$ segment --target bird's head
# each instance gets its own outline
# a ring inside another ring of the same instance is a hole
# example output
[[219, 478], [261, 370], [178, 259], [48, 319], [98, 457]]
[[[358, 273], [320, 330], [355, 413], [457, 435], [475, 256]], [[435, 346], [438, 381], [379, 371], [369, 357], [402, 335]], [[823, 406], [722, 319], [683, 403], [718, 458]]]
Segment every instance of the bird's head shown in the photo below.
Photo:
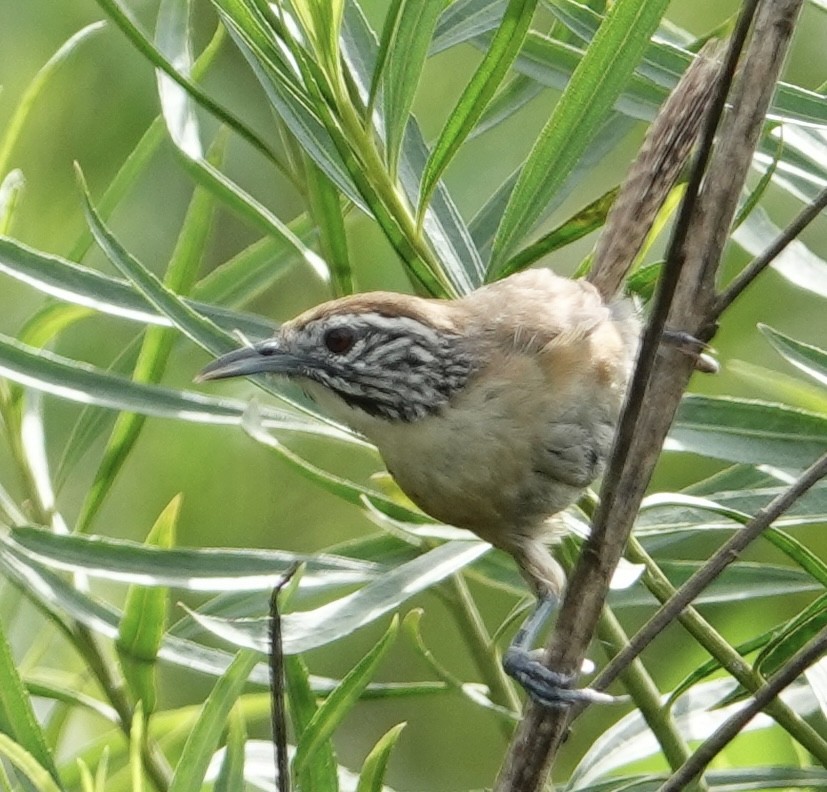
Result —
[[333, 411], [336, 417], [360, 429], [369, 419], [402, 422], [411, 422], [436, 413], [464, 386], [478, 364], [447, 303], [388, 293], [377, 292], [334, 300], [317, 307], [284, 324], [274, 337], [224, 355], [206, 366], [198, 377], [199, 381], [266, 373], [285, 376], [298, 381], [308, 394]]

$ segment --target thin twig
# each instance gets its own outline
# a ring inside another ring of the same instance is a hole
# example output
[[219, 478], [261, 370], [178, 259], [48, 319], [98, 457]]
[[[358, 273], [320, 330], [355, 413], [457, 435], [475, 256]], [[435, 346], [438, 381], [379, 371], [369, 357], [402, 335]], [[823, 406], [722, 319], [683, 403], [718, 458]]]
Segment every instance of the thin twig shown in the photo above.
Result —
[[287, 743], [287, 733], [284, 672], [284, 659], [278, 597], [283, 588], [291, 580], [298, 568], [298, 563], [294, 563], [288, 569], [282, 578], [273, 589], [270, 602], [270, 654], [269, 659], [271, 691], [271, 725], [276, 757], [277, 781], [280, 792], [290, 792], [291, 784]]
[[754, 259], [726, 288], [718, 297], [715, 303], [715, 311], [718, 316], [731, 305], [737, 298], [781, 253], [827, 206], [827, 189], [823, 189], [793, 220], [770, 245], [767, 249]]
[[720, 751], [739, 734], [752, 719], [784, 689], [797, 679], [806, 669], [823, 656], [827, 648], [827, 628], [824, 628], [813, 640], [793, 656], [777, 673], [773, 675], [748, 704], [733, 716], [726, 720], [660, 788], [658, 792], [678, 792], [686, 787], [689, 782], [703, 771]]
[[605, 689], [633, 659], [640, 655], [646, 646], [658, 635], [730, 564], [735, 561], [740, 553], [778, 518], [788, 510], [793, 503], [827, 474], [827, 454], [824, 454], [789, 487], [761, 510], [739, 530], [694, 574], [676, 592], [635, 634], [599, 675], [590, 686], [597, 689]]
[[[688, 606], [681, 613], [677, 619], [695, 641], [750, 693], [756, 692], [766, 681], [711, 624], [702, 617], [694, 607]], [[768, 705], [766, 711], [787, 733], [820, 762], [827, 766], [827, 743], [817, 731], [782, 700], [775, 700]], [[660, 603], [665, 603], [677, 592], [654, 561], [645, 551], [633, 535], [629, 541], [627, 555], [633, 563], [642, 564], [646, 570], [643, 577], [644, 584]]]

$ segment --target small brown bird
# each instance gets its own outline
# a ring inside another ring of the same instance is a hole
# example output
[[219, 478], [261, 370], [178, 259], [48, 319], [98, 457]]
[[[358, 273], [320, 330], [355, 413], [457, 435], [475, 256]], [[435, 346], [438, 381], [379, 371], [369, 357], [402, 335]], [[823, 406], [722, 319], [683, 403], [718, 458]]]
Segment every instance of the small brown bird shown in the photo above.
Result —
[[620, 221], [608, 221], [590, 280], [571, 280], [541, 269], [518, 273], [452, 301], [383, 292], [354, 295], [327, 302], [284, 324], [275, 337], [221, 357], [201, 371], [201, 380], [269, 373], [292, 378], [333, 417], [355, 429], [375, 444], [401, 489], [428, 514], [440, 521], [467, 529], [512, 555], [539, 602], [504, 657], [504, 666], [537, 700], [551, 707], [580, 699], [609, 698], [587, 690], [568, 690], [571, 680], [544, 667], [529, 649], [560, 595], [566, 580], [547, 547], [549, 518], [572, 504], [604, 468], [636, 355], [641, 324], [630, 300], [617, 295], [624, 277], [661, 203], [686, 158], [711, 86], [708, 61], [706, 67], [683, 81], [655, 123], [612, 213]]
[[628, 300], [607, 305], [591, 283], [563, 278], [541, 269], [519, 273], [451, 302], [383, 292], [356, 295], [325, 303], [284, 324], [274, 338], [220, 357], [201, 372], [201, 380], [263, 373], [279, 374], [299, 381], [306, 392], [333, 417], [354, 428], [375, 444], [401, 489], [428, 514], [440, 521], [470, 530], [512, 555], [540, 601], [556, 601], [564, 585], [563, 574], [548, 550], [548, 518], [570, 505], [603, 470], [637, 347], [639, 323]]

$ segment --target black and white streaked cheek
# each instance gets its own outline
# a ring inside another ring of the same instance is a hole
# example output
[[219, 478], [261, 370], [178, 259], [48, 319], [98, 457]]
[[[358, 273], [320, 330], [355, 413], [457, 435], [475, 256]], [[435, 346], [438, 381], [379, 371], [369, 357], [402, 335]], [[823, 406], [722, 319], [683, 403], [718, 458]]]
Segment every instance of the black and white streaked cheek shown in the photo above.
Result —
[[329, 389], [350, 408], [382, 420], [412, 422], [438, 412], [458, 389], [463, 387], [476, 366], [459, 335], [437, 330], [410, 317], [391, 317], [370, 313], [349, 317], [333, 317], [311, 330], [309, 335], [321, 340], [332, 327], [346, 326], [357, 336], [353, 346], [343, 355], [328, 354], [313, 379]]

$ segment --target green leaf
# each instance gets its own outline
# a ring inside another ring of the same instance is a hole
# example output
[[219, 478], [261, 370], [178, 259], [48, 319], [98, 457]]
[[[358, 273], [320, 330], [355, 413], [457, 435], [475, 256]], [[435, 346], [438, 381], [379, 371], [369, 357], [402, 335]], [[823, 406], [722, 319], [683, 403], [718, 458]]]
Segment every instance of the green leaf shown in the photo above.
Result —
[[644, 52], [668, 4], [667, 0], [618, 0], [612, 6], [580, 63], [524, 165], [508, 203], [494, 243], [492, 259], [496, 264], [504, 259], [519, 240], [527, 233], [554, 193], [568, 175], [622, 92]]
[[[171, 326], [171, 322], [129, 284], [62, 258], [33, 249], [11, 238], [0, 237], [0, 271], [55, 298], [127, 320], [156, 325]], [[275, 326], [262, 318], [231, 311], [215, 306], [189, 302], [189, 303], [228, 331], [237, 329], [254, 338], [263, 338], [273, 334]], [[241, 274], [237, 271], [251, 266], [245, 257], [234, 269], [234, 274]]]
[[788, 362], [814, 379], [823, 386], [827, 386], [827, 351], [815, 346], [798, 341], [782, 333], [767, 325], [759, 323], [758, 328], [768, 339], [772, 345]]
[[770, 642], [760, 652], [754, 664], [755, 669], [764, 676], [771, 676], [797, 652], [823, 631], [827, 623], [827, 595], [823, 595], [815, 601], [809, 604], [804, 610], [797, 614], [775, 634]]
[[[27, 557], [19, 554], [10, 546], [0, 547], [0, 569], [5, 577], [21, 589], [56, 621], [61, 622], [68, 616], [89, 629], [109, 639], [117, 638], [120, 612], [108, 604], [79, 590], [65, 581], [62, 577]], [[189, 669], [215, 676], [223, 675], [232, 660], [232, 655], [220, 650], [167, 634], [158, 655], [164, 660]], [[263, 686], [268, 685], [269, 673], [263, 664], [252, 672], [256, 684]]]
[[[19, 751], [18, 756], [26, 759], [27, 767], [33, 767], [32, 763], [36, 763], [53, 788], [59, 787], [60, 779], [45, 737], [38, 723], [31, 700], [18, 672], [4, 631], [0, 623], [0, 732], [0, 736], [8, 735], [7, 739], [13, 740]], [[24, 772], [29, 773], [24, 767], [18, 765]], [[34, 781], [35, 777], [28, 775]]]
[[[827, 298], [827, 262], [818, 256], [800, 240], [795, 239], [772, 261], [771, 268], [788, 282], [821, 298]], [[740, 227], [734, 232], [733, 239], [741, 247], [753, 256], [761, 255], [777, 239], [782, 229], [773, 223], [765, 211], [759, 206], [754, 210]], [[792, 146], [788, 139], [787, 144], [788, 152]]]
[[[128, 8], [118, 0], [95, 0], [98, 4], [139, 52], [162, 73], [166, 75], [215, 117], [230, 128], [279, 168], [284, 170], [281, 162], [271, 149], [260, 138], [233, 115], [213, 100], [195, 83], [187, 75], [180, 72], [166, 56], [150, 40], [140, 29]], [[174, 36], [180, 28], [175, 24], [169, 32]], [[178, 16], [174, 21], [179, 22], [182, 18]]]
[[6, 174], [0, 183], [0, 234], [9, 234], [25, 185], [25, 180], [22, 173], [19, 169], [13, 169]]
[[[84, 185], [83, 192], [85, 215], [97, 242], [115, 267], [131, 280], [144, 296], [148, 300], [194, 342], [216, 355], [220, 355], [237, 348], [238, 344], [234, 337], [219, 329], [214, 323], [188, 305], [160, 282], [158, 278], [126, 251], [103, 223], [93, 206]], [[318, 412], [316, 407], [305, 400], [300, 403], [276, 389], [263, 377], [257, 377], [253, 379], [265, 391], [300, 411], [330, 426], [335, 433], [352, 437], [354, 442], [361, 443], [350, 430], [338, 426]], [[79, 180], [83, 183], [82, 173], [77, 169]]]
[[499, 278], [521, 271], [545, 256], [574, 242], [601, 228], [620, 188], [615, 187], [581, 209], [565, 221], [533, 243], [527, 246], [506, 261], [502, 268], [494, 277]]
[[351, 266], [341, 197], [335, 186], [313, 162], [309, 157], [305, 156], [305, 171], [310, 207], [318, 229], [320, 249], [330, 269], [334, 294], [340, 296], [352, 293], [356, 290]]
[[377, 643], [354, 667], [343, 679], [339, 686], [325, 699], [300, 735], [293, 760], [293, 771], [298, 776], [302, 775], [306, 767], [310, 764], [319, 748], [326, 744], [347, 714], [351, 711], [398, 635], [398, 617], [394, 617], [384, 635]]
[[419, 83], [436, 23], [445, 5], [445, 0], [432, 0], [426, 3], [419, 0], [394, 0], [384, 27], [380, 49], [387, 51], [387, 58], [382, 74], [382, 88], [384, 100], [385, 143], [388, 168], [392, 177], [397, 174], [401, 146], [417, 87]]
[[423, 172], [417, 214], [422, 217], [438, 180], [448, 165], [481, 117], [517, 56], [529, 27], [537, 4], [537, 0], [509, 0], [500, 24], [481, 62], [451, 113], [436, 142]]
[[356, 792], [383, 792], [386, 769], [390, 754], [406, 724], [402, 722], [394, 726], [385, 733], [376, 744], [364, 761], [357, 786]]
[[[147, 715], [151, 715], [156, 709], [156, 666], [157, 656], [167, 624], [169, 607], [169, 594], [165, 587], [133, 586], [128, 590], [119, 626], [119, 633], [116, 646], [125, 678], [135, 701], [140, 702]], [[161, 513], [147, 536], [146, 545], [167, 548], [174, 546], [176, 528], [181, 502], [181, 494], [173, 498]]]
[[[296, 739], [301, 739], [309, 723], [311, 723], [318, 709], [316, 698], [310, 685], [308, 671], [301, 656], [284, 656], [285, 676], [290, 705], [290, 713]], [[316, 760], [307, 766], [298, 780], [300, 788], [321, 792], [339, 792], [336, 758], [331, 741], [327, 740], [317, 747]]]
[[726, 397], [716, 397], [688, 394], [682, 401], [676, 420], [665, 447], [674, 451], [689, 451], [713, 458], [745, 463], [763, 464], [768, 462], [776, 466], [804, 469], [827, 448], [827, 416], [790, 408], [779, 404]]
[[244, 789], [245, 745], [247, 735], [244, 715], [241, 707], [235, 705], [230, 712], [228, 722], [228, 732], [226, 748], [214, 787], [212, 792], [235, 792]]
[[788, 407], [797, 408], [827, 416], [827, 390], [811, 383], [799, 376], [792, 376], [767, 367], [736, 359], [727, 361], [726, 366], [727, 372], [747, 387], [744, 389], [756, 398], [782, 403]]
[[418, 512], [401, 504], [393, 498], [387, 496], [378, 490], [356, 483], [315, 466], [300, 455], [294, 452], [265, 430], [259, 418], [257, 405], [253, 403], [248, 408], [243, 424], [245, 431], [257, 442], [271, 449], [292, 466], [299, 473], [320, 487], [355, 506], [364, 506], [363, 498], [382, 508], [386, 512], [402, 520], [420, 521], [424, 517]]
[[45, 767], [28, 751], [11, 737], [4, 733], [0, 732], [0, 757], [4, 758], [25, 776], [34, 786], [37, 792], [62, 792], [63, 787], [55, 781], [51, 771]]
[[[106, 407], [111, 409], [138, 412], [145, 415], [191, 422], [236, 425], [242, 423], [242, 418], [249, 405], [239, 400], [210, 397], [199, 393], [137, 383], [104, 372], [94, 367], [42, 350], [27, 346], [0, 334], [0, 375], [28, 387], [66, 400]], [[288, 431], [303, 432], [347, 440], [350, 436], [322, 423], [315, 423], [296, 415], [270, 408], [262, 407], [263, 425]]]
[[[458, 540], [446, 543], [384, 573], [378, 578], [352, 593], [311, 610], [294, 612], [282, 616], [282, 628], [284, 651], [289, 655], [303, 652], [335, 641], [378, 619], [415, 595], [476, 560], [490, 549], [485, 543]], [[206, 616], [198, 612], [191, 612], [192, 617], [204, 628], [235, 645], [256, 649], [266, 653], [269, 645], [268, 618], [250, 619], [243, 622]]]
[[[212, 224], [214, 206], [208, 193], [196, 188], [187, 212], [174, 250], [164, 277], [164, 284], [175, 293], [187, 296], [193, 287], [208, 241]], [[84, 499], [75, 527], [76, 532], [85, 532], [111, 489], [122, 467], [135, 445], [144, 425], [145, 416], [134, 413], [123, 413], [116, 419], [91, 486]], [[133, 381], [153, 384], [161, 382], [176, 336], [169, 328], [149, 327], [144, 335], [132, 375]], [[223, 136], [208, 156], [208, 161], [215, 167], [223, 156]], [[153, 708], [145, 701], [147, 713]]]
[[89, 24], [71, 36], [49, 59], [38, 71], [27, 87], [19, 101], [17, 102], [12, 116], [4, 122], [4, 131], [0, 141], [0, 174], [6, 174], [11, 153], [21, 134], [25, 121], [38, 99], [41, 92], [53, 75], [78, 48], [84, 42], [104, 28], [104, 23], [99, 21]]
[[453, 0], [442, 14], [433, 37], [431, 55], [437, 54], [457, 45], [479, 37], [496, 28], [502, 19], [507, 0]]
[[[177, 78], [190, 70], [192, 61], [189, 44], [189, 1], [165, 0], [159, 11], [156, 32], [157, 55], [163, 60], [152, 60], [159, 66], [158, 81], [162, 113], [172, 140], [182, 157], [183, 163], [192, 176], [204, 187], [210, 190], [241, 216], [268, 235], [273, 235], [292, 245], [295, 249], [320, 277], [328, 279], [327, 264], [300, 240], [284, 222], [225, 175], [204, 155], [199, 137], [199, 123], [191, 98], [202, 100], [191, 91], [193, 85], [187, 78], [183, 82]], [[161, 63], [174, 61], [180, 71], [171, 74]], [[99, 0], [108, 4], [113, 0]]]
[[217, 747], [230, 712], [240, 695], [249, 675], [257, 661], [257, 653], [242, 650], [237, 655], [226, 672], [218, 681], [202, 707], [197, 721], [186, 742], [176, 767], [168, 792], [200, 792], [209, 763]]
[[[732, 222], [731, 230], [737, 229], [754, 210], [762, 199], [775, 174], [783, 152], [783, 126], [778, 126], [775, 149], [770, 163], [755, 186], [750, 192], [739, 208]], [[769, 138], [776, 125], [771, 125], [764, 137]]]
[[283, 578], [285, 572], [297, 562], [306, 563], [308, 568], [304, 581], [313, 586], [350, 586], [375, 579], [384, 568], [376, 564], [328, 554], [298, 554], [280, 551], [207, 548], [168, 548], [97, 536], [61, 535], [33, 527], [14, 527], [2, 542], [9, 544], [27, 557], [56, 569], [87, 573], [95, 577], [143, 586], [166, 586], [195, 591], [255, 591], [268, 590]]

